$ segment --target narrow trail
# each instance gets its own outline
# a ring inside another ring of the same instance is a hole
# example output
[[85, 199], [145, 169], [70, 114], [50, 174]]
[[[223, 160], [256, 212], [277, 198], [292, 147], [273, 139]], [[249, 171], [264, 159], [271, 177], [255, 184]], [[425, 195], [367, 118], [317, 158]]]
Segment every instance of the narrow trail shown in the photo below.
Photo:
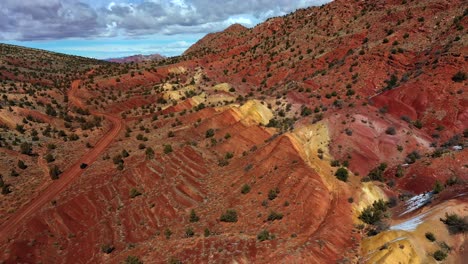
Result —
[[[91, 111], [92, 115], [104, 117], [111, 122], [111, 128], [95, 145], [95, 147], [86, 153], [77, 161], [63, 172], [58, 180], [53, 181], [42, 193], [28, 204], [21, 208], [4, 223], [0, 228], [0, 241], [4, 241], [8, 240], [8, 236], [16, 230], [18, 226], [39, 211], [43, 206], [51, 201], [62, 192], [78, 177], [85, 171], [80, 168], [80, 163], [86, 163], [90, 166], [118, 135], [123, 127], [123, 120], [119, 117], [103, 113]], [[81, 82], [79, 79], [72, 82], [71, 88], [68, 92], [68, 96], [71, 104], [82, 108], [85, 106], [76, 95]]]

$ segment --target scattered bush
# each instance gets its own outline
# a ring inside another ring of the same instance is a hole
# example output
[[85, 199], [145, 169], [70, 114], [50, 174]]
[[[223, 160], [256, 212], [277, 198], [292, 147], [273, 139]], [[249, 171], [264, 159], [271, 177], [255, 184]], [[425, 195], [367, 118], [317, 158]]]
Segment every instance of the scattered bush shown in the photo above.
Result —
[[23, 162], [25, 161], [20, 160], [19, 159], [17, 164], [18, 168], [22, 169], [23, 170], [27, 168], [28, 166]]
[[409, 164], [415, 163], [416, 161], [417, 160], [421, 158], [421, 156], [418, 151], [415, 150], [408, 154], [406, 158], [405, 157], [405, 162]]
[[438, 250], [433, 253], [434, 260], [435, 258], [437, 261], [441, 261], [445, 259], [447, 257], [447, 253], [441, 250]]
[[276, 197], [277, 199], [277, 197], [279, 193], [280, 192], [278, 187], [274, 188], [276, 189], [271, 189], [268, 194], [268, 199], [270, 200], [274, 200]]
[[101, 246], [101, 251], [104, 253], [109, 254], [116, 248], [108, 244], [105, 244]]
[[374, 203], [363, 210], [359, 216], [359, 219], [368, 224], [374, 225], [380, 221], [383, 216], [383, 214], [387, 209], [387, 205], [381, 198], [380, 200], [374, 201]]
[[283, 214], [282, 213], [274, 212], [276, 211], [271, 211], [267, 219], [269, 221], [281, 220], [283, 218]]
[[193, 208], [190, 212], [189, 220], [191, 223], [198, 222], [200, 218], [199, 217], [196, 213], [194, 209]]
[[165, 146], [164, 144], [164, 150], [163, 150], [165, 154], [169, 154], [169, 153], [173, 152], [172, 146], [170, 144], [166, 144]]
[[249, 184], [244, 184], [241, 189], [241, 192], [242, 194], [246, 194], [250, 192], [251, 188]]
[[141, 195], [142, 193], [135, 188], [132, 188], [130, 191], [130, 197], [133, 198], [134, 198]]
[[437, 194], [441, 192], [444, 188], [444, 186], [440, 183], [441, 182], [437, 180], [434, 185], [433, 192], [435, 194]]
[[194, 231], [191, 227], [187, 227], [189, 228], [186, 228], [185, 233], [185, 235], [187, 238], [192, 237], [195, 235]]
[[432, 242], [436, 241], [436, 239], [433, 233], [429, 232], [427, 232], [426, 231], [425, 236], [428, 240]]
[[129, 256], [125, 259], [124, 264], [143, 264], [143, 263], [138, 257], [134, 256]]
[[466, 80], [467, 78], [467, 73], [460, 71], [458, 71], [454, 76], [453, 74], [452, 81], [457, 82], [462, 82]]
[[214, 129], [208, 129], [205, 134], [205, 138], [209, 138], [213, 137], [215, 133]]
[[440, 219], [448, 228], [450, 233], [452, 234], [465, 233], [468, 229], [468, 217], [463, 217], [463, 218], [454, 213], [452, 214], [447, 214], [446, 212], [445, 219]]
[[52, 180], [56, 180], [58, 179], [60, 174], [62, 173], [60, 169], [59, 169], [57, 165], [54, 165], [51, 169], [50, 167], [49, 174]]
[[342, 167], [340, 168], [336, 171], [335, 175], [337, 178], [338, 179], [344, 182], [346, 182], [348, 178], [348, 172], [346, 168]]
[[237, 222], [238, 220], [237, 212], [236, 211], [232, 209], [227, 209], [226, 212], [221, 215], [220, 220], [220, 221], [225, 222]]
[[30, 155], [32, 154], [32, 145], [26, 142], [22, 142], [20, 146], [20, 150], [21, 154]]
[[270, 234], [267, 230], [263, 230], [257, 235], [257, 239], [260, 241], [263, 241], [270, 240], [274, 238], [274, 236]]
[[396, 130], [395, 127], [388, 127], [385, 132], [386, 134], [390, 135], [394, 135], [396, 134]]
[[384, 180], [384, 173], [387, 167], [387, 164], [385, 163], [381, 163], [379, 166], [371, 170], [368, 175], [369, 179], [376, 181], [380, 181], [383, 182]]

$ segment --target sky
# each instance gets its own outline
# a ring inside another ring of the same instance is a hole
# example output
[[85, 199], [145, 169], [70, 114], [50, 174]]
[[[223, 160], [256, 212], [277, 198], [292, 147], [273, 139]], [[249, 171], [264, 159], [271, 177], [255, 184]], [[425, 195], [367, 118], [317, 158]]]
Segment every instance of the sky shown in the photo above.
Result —
[[167, 56], [174, 56], [182, 54], [189, 47], [208, 33], [221, 31], [234, 23], [239, 23], [250, 28], [272, 17], [284, 15], [300, 8], [316, 5], [322, 5], [332, 0], [226, 0], [222, 1], [204, 0], [0, 0], [0, 42], [101, 59], [129, 56], [136, 54], [152, 54], [157, 53]]

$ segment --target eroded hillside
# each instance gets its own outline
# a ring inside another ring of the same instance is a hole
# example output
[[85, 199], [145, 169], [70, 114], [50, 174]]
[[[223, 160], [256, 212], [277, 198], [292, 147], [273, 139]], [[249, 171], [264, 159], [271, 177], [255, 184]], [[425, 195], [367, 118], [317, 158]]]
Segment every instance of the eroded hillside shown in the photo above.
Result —
[[467, 61], [467, 10], [463, 1], [338, 1], [324, 6], [302, 9], [283, 17], [273, 18], [251, 29], [234, 24], [223, 32], [208, 35], [179, 57], [139, 63], [113, 64], [2, 45], [0, 73], [2, 100], [0, 105], [2, 181], [1, 260], [7, 263], [117, 263], [139, 259], [145, 263], [270, 263], [279, 260], [284, 263], [437, 263], [436, 259], [459, 264], [466, 256], [468, 154]]

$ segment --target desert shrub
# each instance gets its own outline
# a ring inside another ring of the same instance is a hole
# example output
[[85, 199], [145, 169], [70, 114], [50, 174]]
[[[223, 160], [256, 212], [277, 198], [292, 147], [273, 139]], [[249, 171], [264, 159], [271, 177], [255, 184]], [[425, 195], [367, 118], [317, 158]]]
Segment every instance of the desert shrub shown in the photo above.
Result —
[[114, 246], [107, 244], [103, 244], [105, 245], [101, 245], [101, 250], [103, 253], [110, 254], [115, 248], [116, 247], [112, 247]]
[[147, 147], [145, 152], [147, 159], [151, 159], [154, 158], [154, 153], [155, 155], [154, 151], [151, 147]]
[[359, 216], [359, 219], [368, 224], [374, 225], [379, 222], [380, 222], [383, 216], [383, 214], [387, 209], [387, 205], [381, 198], [380, 200], [374, 201], [374, 203], [363, 210]]
[[447, 257], [447, 253], [441, 250], [438, 250], [433, 253], [434, 260], [435, 258], [437, 261], [441, 261], [445, 259]]
[[133, 198], [134, 198], [141, 195], [142, 193], [135, 188], [132, 188], [130, 191], [130, 197]]
[[20, 150], [21, 154], [30, 155], [32, 154], [32, 145], [30, 143], [24, 142], [20, 144]]
[[170, 144], [166, 144], [165, 146], [164, 144], [164, 150], [163, 150], [165, 154], [169, 154], [169, 153], [173, 152], [172, 146]]
[[271, 235], [267, 230], [263, 230], [257, 235], [257, 239], [260, 241], [263, 241], [270, 240], [274, 238], [273, 235]]
[[274, 188], [276, 189], [271, 189], [268, 194], [268, 199], [270, 200], [274, 200], [276, 197], [277, 199], [277, 197], [279, 193], [280, 192], [278, 187]]
[[348, 178], [348, 172], [346, 168], [342, 167], [338, 169], [335, 173], [336, 178], [344, 182], [346, 182]]
[[457, 73], [452, 76], [452, 80], [455, 82], [462, 82], [466, 80], [467, 78], [467, 73], [460, 71], [457, 72]]
[[416, 128], [421, 129], [423, 126], [422, 122], [419, 120], [415, 120], [413, 123], [413, 124]]
[[250, 192], [251, 188], [249, 184], [244, 184], [241, 189], [241, 192], [242, 194], [246, 194]]
[[395, 127], [388, 127], [385, 132], [386, 134], [390, 135], [394, 135], [396, 134], [396, 130]]
[[222, 214], [220, 218], [220, 221], [225, 222], [237, 222], [238, 220], [238, 216], [236, 211], [232, 209], [227, 209], [225, 213]]
[[267, 219], [269, 221], [281, 220], [283, 218], [283, 214], [282, 213], [274, 212], [276, 211], [271, 211]]
[[200, 218], [199, 217], [196, 213], [194, 209], [193, 208], [190, 212], [189, 220], [191, 223], [198, 222]]
[[409, 164], [415, 163], [416, 161], [417, 160], [421, 158], [421, 156], [418, 151], [415, 150], [408, 154], [406, 158], [405, 157], [405, 162]]
[[143, 264], [143, 263], [138, 257], [134, 256], [129, 256], [125, 259], [124, 264]]
[[193, 228], [189, 227], [188, 228], [187, 227], [185, 231], [185, 235], [188, 239], [188, 237], [193, 237], [195, 234]]
[[426, 231], [425, 236], [428, 240], [432, 242], [436, 241], [436, 239], [433, 233], [429, 232], [427, 232]]
[[209, 237], [211, 235], [211, 231], [207, 228], [205, 228], [204, 231], [204, 235], [205, 237]]
[[445, 218], [446, 219], [440, 219], [448, 228], [450, 233], [452, 234], [465, 233], [468, 229], [468, 217], [461, 217], [455, 213], [449, 214], [446, 213]]
[[164, 232], [164, 234], [166, 238], [166, 239], [170, 239], [171, 235], [172, 235], [172, 231], [170, 229], [166, 228]]
[[208, 129], [205, 133], [205, 138], [209, 138], [213, 137], [215, 133], [214, 129]]
[[27, 168], [28, 167], [24, 162], [23, 160], [18, 160], [17, 166], [19, 166], [17, 167], [23, 170]]
[[58, 179], [60, 174], [62, 173], [60, 169], [59, 169], [57, 165], [54, 165], [54, 166], [50, 168], [49, 173], [50, 176], [52, 180], [56, 180]]
[[384, 180], [384, 174], [386, 167], [387, 169], [387, 164], [385, 163], [381, 163], [379, 166], [371, 170], [368, 175], [369, 179], [376, 181], [380, 181], [383, 182]]
[[437, 194], [441, 192], [444, 188], [444, 186], [440, 183], [441, 182], [437, 180], [434, 185], [433, 192], [435, 194]]

